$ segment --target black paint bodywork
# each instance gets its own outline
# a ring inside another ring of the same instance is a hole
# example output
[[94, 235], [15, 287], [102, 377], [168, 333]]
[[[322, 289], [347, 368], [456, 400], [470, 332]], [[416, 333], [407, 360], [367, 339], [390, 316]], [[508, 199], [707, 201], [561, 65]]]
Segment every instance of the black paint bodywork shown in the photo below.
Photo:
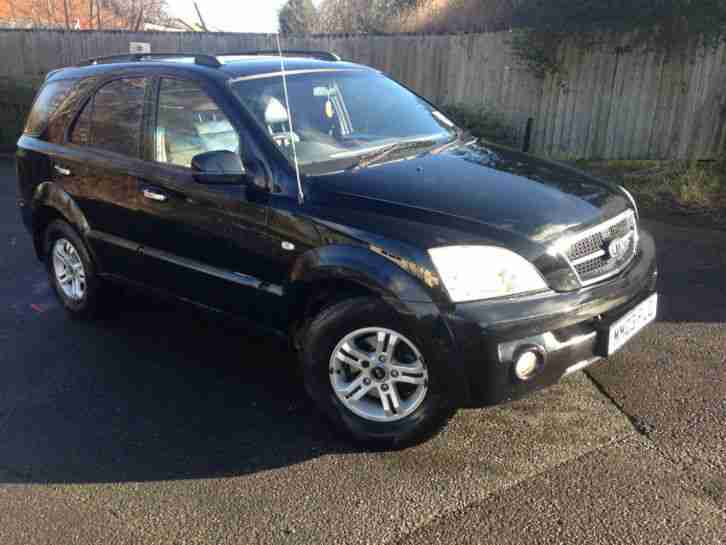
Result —
[[[168, 62], [151, 62], [103, 65], [55, 71], [48, 79], [92, 79], [85, 96], [76, 97], [78, 111], [96, 88], [117, 77], [147, 77], [155, 90], [160, 76], [196, 81], [222, 109], [239, 132], [244, 162], [256, 161], [262, 171], [252, 184], [215, 186], [196, 183], [191, 170], [152, 161], [152, 112], [145, 126], [141, 158], [133, 158], [69, 143], [67, 134], [55, 140], [44, 135], [23, 135], [18, 142], [17, 161], [21, 211], [25, 224], [35, 236], [37, 250], [44, 225], [61, 216], [79, 230], [104, 276], [149, 287], [220, 311], [243, 316], [267, 328], [287, 334], [304, 320], [310, 301], [322, 293], [332, 298], [340, 291], [379, 294], [418, 332], [424, 353], [450, 367], [451, 393], [460, 405], [496, 404], [557, 381], [574, 359], [599, 354], [597, 345], [585, 347], [586, 354], [572, 354], [548, 364], [546, 371], [533, 382], [519, 382], [511, 375], [511, 361], [503, 361], [497, 347], [503, 342], [578, 326], [598, 328], [653, 292], [656, 273], [653, 240], [642, 229], [637, 257], [622, 273], [602, 283], [583, 289], [566, 261], [548, 251], [560, 237], [597, 225], [634, 205], [621, 189], [568, 167], [491, 144], [467, 144], [465, 137], [442, 151], [432, 150], [383, 164], [303, 177], [304, 202], [299, 201], [294, 171], [289, 162], [240, 105], [228, 87], [231, 78], [279, 71], [279, 60], [261, 58], [214, 68]], [[506, 247], [536, 264], [551, 289], [534, 295], [462, 304], [452, 304], [426, 249], [453, 244], [486, 244]], [[288, 70], [364, 66], [307, 59], [288, 59]], [[157, 203], [142, 197], [145, 188], [164, 193], [169, 200]], [[71, 172], [61, 176], [55, 166]]]

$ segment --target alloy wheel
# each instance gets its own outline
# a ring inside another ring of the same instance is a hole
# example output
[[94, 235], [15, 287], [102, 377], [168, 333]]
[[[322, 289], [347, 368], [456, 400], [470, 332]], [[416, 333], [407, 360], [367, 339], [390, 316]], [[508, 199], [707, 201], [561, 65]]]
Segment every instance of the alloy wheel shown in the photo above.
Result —
[[412, 341], [394, 330], [378, 327], [368, 327], [348, 333], [336, 346], [331, 356], [329, 368], [331, 385], [337, 397], [345, 407], [355, 414], [367, 420], [379, 422], [393, 422], [404, 418], [416, 410], [424, 400], [428, 391], [428, 372], [421, 353]]
[[60, 238], [53, 244], [52, 256], [53, 269], [57, 282], [63, 293], [69, 299], [77, 302], [82, 300], [85, 296], [87, 287], [86, 280], [86, 274], [81, 257], [76, 249], [68, 239], [64, 238]]

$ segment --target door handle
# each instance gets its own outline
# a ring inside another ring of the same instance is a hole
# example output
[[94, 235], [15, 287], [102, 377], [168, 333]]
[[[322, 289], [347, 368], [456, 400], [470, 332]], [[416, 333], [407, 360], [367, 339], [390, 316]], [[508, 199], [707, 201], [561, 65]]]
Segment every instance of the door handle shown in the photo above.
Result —
[[63, 175], [64, 176], [69, 176], [73, 173], [68, 169], [55, 164], [54, 166], [54, 170], [59, 174]]
[[148, 188], [144, 188], [142, 191], [143, 196], [148, 199], [158, 202], [164, 202], [168, 200], [168, 196], [160, 191]]

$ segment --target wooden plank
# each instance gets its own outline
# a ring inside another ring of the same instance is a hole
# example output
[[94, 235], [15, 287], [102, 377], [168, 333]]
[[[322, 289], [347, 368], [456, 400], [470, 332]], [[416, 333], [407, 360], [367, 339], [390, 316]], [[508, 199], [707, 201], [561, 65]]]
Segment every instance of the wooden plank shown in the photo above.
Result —
[[694, 45], [694, 54], [689, 61], [690, 70], [687, 77], [688, 89], [683, 98], [683, 110], [677, 126], [679, 135], [677, 148], [675, 149], [676, 157], [683, 158], [687, 157], [687, 150], [689, 145], [690, 129], [693, 125], [695, 121], [697, 107], [702, 91], [702, 77], [705, 65], [701, 56], [701, 48]]
[[[619, 119], [621, 106], [625, 89], [625, 80], [629, 71], [627, 64], [627, 56], [622, 53], [616, 53], [616, 59], [611, 86], [609, 90], [610, 97], [609, 106], [603, 121], [604, 133], [604, 145], [602, 149], [602, 158], [614, 158], [613, 152], [617, 145]], [[622, 44], [622, 39], [618, 39], [612, 46], [620, 48]]]
[[650, 157], [650, 151], [654, 134], [654, 129], [659, 111], [659, 91], [661, 84], [665, 55], [662, 51], [653, 51], [649, 53], [648, 75], [640, 97], [640, 104], [638, 116], [636, 141], [634, 143], [636, 150], [637, 157], [642, 159]]
[[691, 90], [691, 75], [693, 71], [692, 56], [695, 52], [695, 46], [691, 46], [686, 49], [680, 54], [681, 60], [676, 67], [676, 73], [677, 79], [672, 82], [673, 86], [671, 90], [673, 94], [673, 106], [672, 111], [667, 128], [667, 139], [663, 144], [665, 151], [664, 156], [670, 158], [682, 158], [679, 153], [681, 140], [682, 136], [681, 125], [686, 112], [688, 100], [688, 94]]
[[574, 115], [576, 124], [575, 130], [571, 133], [571, 140], [574, 140], [575, 144], [572, 151], [574, 158], [582, 158], [587, 157], [587, 150], [589, 145], [590, 133], [594, 112], [593, 107], [598, 95], [595, 89], [595, 82], [598, 74], [600, 59], [600, 55], [597, 48], [589, 51], [584, 61], [585, 69], [581, 77], [581, 81]]
[[715, 121], [714, 126], [713, 135], [709, 152], [711, 157], [723, 157], [726, 153], [726, 68], [726, 44], [722, 43], [720, 47], [716, 62], [719, 67], [720, 74], [715, 83], [714, 88], [717, 89], [716, 94], [719, 98], [718, 105], [716, 106], [718, 114], [714, 118]]
[[587, 83], [586, 78], [589, 56], [587, 52], [573, 44], [568, 44], [568, 53], [566, 63], [569, 68], [568, 77], [568, 85], [563, 91], [565, 98], [565, 103], [563, 111], [563, 118], [558, 147], [558, 156], [571, 158], [576, 157], [578, 136], [578, 120], [576, 116], [578, 100], [584, 95]]
[[554, 107], [555, 93], [555, 78], [551, 76], [547, 76], [543, 81], [543, 94], [542, 101], [543, 105], [540, 109], [541, 120], [539, 124], [540, 132], [539, 145], [535, 148], [536, 152], [545, 155], [549, 153], [549, 145], [552, 133], [552, 124]]
[[670, 105], [673, 99], [671, 89], [674, 76], [674, 66], [672, 56], [664, 53], [660, 61], [659, 76], [658, 86], [655, 92], [656, 97], [653, 118], [650, 129], [649, 140], [647, 154], [649, 158], [659, 159], [664, 158], [663, 143], [665, 129], [667, 125], [667, 121], [670, 115]]
[[[555, 100], [553, 103], [553, 116], [551, 126], [551, 139], [549, 147], [548, 154], [555, 157], [559, 156], [563, 123], [565, 120], [564, 112], [566, 108], [567, 98], [564, 86], [560, 84], [559, 78], [555, 77], [553, 90]], [[563, 63], [567, 68], [570, 54], [571, 53], [569, 45], [565, 43], [560, 45], [557, 57], [559, 62]]]
[[710, 149], [709, 142], [712, 136], [712, 121], [718, 114], [716, 108], [718, 104], [715, 94], [715, 90], [711, 85], [716, 76], [718, 52], [708, 48], [700, 60], [703, 65], [700, 77], [698, 96], [694, 98], [694, 103], [693, 121], [688, 125], [687, 146], [685, 152], [686, 156], [698, 159], [710, 158]]
[[607, 68], [608, 55], [603, 49], [600, 44], [593, 50], [591, 59], [592, 65], [592, 70], [590, 76], [590, 80], [587, 91], [588, 100], [583, 102], [583, 108], [589, 109], [589, 116], [585, 113], [581, 114], [586, 118], [583, 137], [584, 141], [582, 151], [580, 157], [587, 158], [592, 157], [596, 142], [596, 132], [598, 115], [601, 111], [603, 100], [603, 92], [602, 81], [603, 73]]
[[705, 157], [713, 159], [723, 157], [726, 153], [726, 144], [724, 140], [726, 137], [726, 45], [722, 42], [717, 50], [714, 54], [714, 73], [710, 87], [709, 95], [707, 99], [708, 103], [712, 104], [712, 113], [707, 119], [709, 122], [709, 137], [704, 146], [704, 151]]
[[[618, 60], [613, 83], [612, 94], [612, 98], [607, 118], [606, 133], [606, 143], [603, 155], [603, 159], [611, 159], [617, 157], [618, 148], [622, 138], [622, 123], [623, 111], [625, 107], [624, 101], [629, 79], [631, 75], [631, 71], [630, 56], [626, 53], [621, 52], [618, 56]], [[618, 41], [617, 47], [622, 47], [623, 43], [627, 37]]]
[[618, 159], [630, 159], [635, 157], [633, 146], [634, 134], [637, 129], [637, 116], [642, 107], [638, 102], [645, 75], [647, 56], [642, 48], [626, 53], [624, 65], [629, 69], [624, 76], [624, 90], [623, 97], [620, 103], [619, 115], [616, 123], [618, 135], [615, 139], [615, 146], [609, 158]]

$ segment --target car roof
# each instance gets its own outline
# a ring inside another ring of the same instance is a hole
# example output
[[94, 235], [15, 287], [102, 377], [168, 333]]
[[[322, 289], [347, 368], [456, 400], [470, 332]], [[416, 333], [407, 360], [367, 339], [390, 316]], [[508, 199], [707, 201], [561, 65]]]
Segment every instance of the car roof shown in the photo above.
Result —
[[[104, 62], [82, 66], [68, 67], [51, 72], [48, 77], [48, 81], [59, 79], [82, 78], [130, 71], [141, 72], [155, 68], [180, 74], [186, 73], [201, 75], [217, 79], [227, 80], [280, 72], [281, 66], [280, 57], [271, 55], [228, 56], [218, 57], [221, 63], [220, 67], [212, 67], [202, 64], [195, 64], [191, 53], [186, 62], [182, 59], [171, 60], [147, 59], [136, 61]], [[313, 70], [348, 70], [352, 69], [373, 70], [369, 67], [351, 62], [333, 61], [286, 55], [283, 56], [286, 71]]]

